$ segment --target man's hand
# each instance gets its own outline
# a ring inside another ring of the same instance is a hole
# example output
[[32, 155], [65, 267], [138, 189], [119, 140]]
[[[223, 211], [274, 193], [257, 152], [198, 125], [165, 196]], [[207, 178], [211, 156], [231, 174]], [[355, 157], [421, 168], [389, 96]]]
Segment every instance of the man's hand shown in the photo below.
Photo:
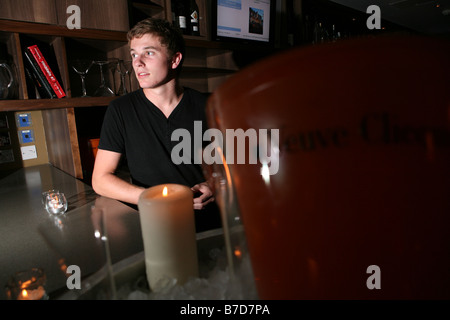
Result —
[[205, 208], [206, 205], [214, 201], [213, 193], [211, 189], [206, 182], [203, 182], [192, 187], [191, 189], [194, 193], [194, 197], [193, 202], [194, 209], [200, 210]]

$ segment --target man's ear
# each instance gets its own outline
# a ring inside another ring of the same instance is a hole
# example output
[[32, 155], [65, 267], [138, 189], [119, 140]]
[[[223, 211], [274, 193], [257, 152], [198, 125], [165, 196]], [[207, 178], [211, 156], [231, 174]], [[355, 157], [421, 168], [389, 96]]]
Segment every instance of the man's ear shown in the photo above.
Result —
[[178, 52], [174, 54], [172, 58], [172, 68], [173, 70], [177, 68], [180, 64], [182, 60], [183, 56], [182, 53]]

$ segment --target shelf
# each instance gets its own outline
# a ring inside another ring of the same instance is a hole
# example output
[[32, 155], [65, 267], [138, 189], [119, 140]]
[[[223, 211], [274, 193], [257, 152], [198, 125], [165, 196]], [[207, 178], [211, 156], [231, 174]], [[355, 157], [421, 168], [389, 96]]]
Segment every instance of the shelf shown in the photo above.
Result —
[[182, 77], [188, 75], [192, 78], [193, 75], [199, 77], [203, 77], [204, 74], [207, 74], [211, 76], [219, 76], [230, 75], [236, 73], [237, 70], [227, 69], [217, 68], [201, 67], [187, 66], [183, 66], [181, 74]]
[[22, 33], [36, 35], [57, 36], [75, 38], [79, 38], [101, 40], [120, 41], [127, 42], [126, 33], [127, 32], [105, 30], [91, 29], [81, 28], [83, 29], [69, 29], [65, 26], [52, 25], [40, 23], [9, 20], [0, 19], [0, 31], [15, 33]]
[[[51, 25], [41, 23], [17, 21], [0, 19], [0, 31], [15, 33], [21, 33], [33, 35], [58, 36], [70, 38], [101, 40], [127, 42], [126, 32], [81, 28], [83, 29], [73, 29], [71, 30], [64, 26]], [[210, 41], [205, 37], [184, 35], [186, 46], [210, 49], [239, 50], [268, 50], [268, 48], [263, 46], [250, 46], [243, 44], [239, 44], [216, 41]]]
[[165, 9], [159, 5], [153, 4], [148, 4], [133, 2], [133, 7], [143, 12], [149, 16], [153, 16], [155, 12], [159, 13], [163, 13]]
[[106, 106], [113, 100], [118, 97], [88, 97], [84, 98], [78, 97], [73, 98], [51, 99], [39, 99], [17, 100], [0, 100], [0, 111], [23, 111], [38, 110], [53, 109], [62, 108], [83, 107], [102, 106]]
[[252, 51], [262, 51], [260, 50], [269, 51], [273, 51], [273, 49], [268, 46], [260, 45], [250, 45], [241, 43], [237, 43], [224, 41], [215, 41], [207, 40], [206, 37], [184, 35], [186, 47], [193, 47], [209, 49], [235, 50]]

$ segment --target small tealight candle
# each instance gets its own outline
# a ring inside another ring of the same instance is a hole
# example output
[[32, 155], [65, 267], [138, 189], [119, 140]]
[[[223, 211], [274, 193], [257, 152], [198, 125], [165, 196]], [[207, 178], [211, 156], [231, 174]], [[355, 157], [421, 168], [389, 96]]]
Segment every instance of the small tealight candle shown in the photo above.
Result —
[[7, 286], [8, 292], [8, 299], [23, 300], [40, 300], [47, 299], [48, 297], [44, 288], [46, 278], [45, 274], [42, 269], [38, 268], [34, 268], [24, 271], [18, 272], [13, 276], [10, 279]]
[[17, 300], [40, 300], [44, 297], [45, 293], [44, 287], [40, 286], [39, 287], [33, 290], [29, 290], [23, 289], [19, 294], [17, 298]]
[[49, 213], [55, 215], [61, 214], [66, 212], [68, 204], [66, 199], [64, 193], [58, 191], [54, 191], [52, 192], [48, 192], [44, 193], [45, 195], [45, 202], [44, 206], [48, 212]]
[[167, 184], [149, 188], [142, 193], [138, 203], [144, 247], [147, 279], [150, 287], [154, 292], [163, 288], [165, 279], [176, 278], [178, 284], [183, 284], [191, 277], [198, 277], [198, 269], [197, 250], [193, 204], [193, 192], [186, 186], [174, 184]]
[[44, 206], [45, 209], [47, 205], [47, 196], [52, 193], [55, 193], [59, 192], [59, 191], [55, 189], [50, 189], [52, 190], [49, 190], [42, 192], [42, 203]]

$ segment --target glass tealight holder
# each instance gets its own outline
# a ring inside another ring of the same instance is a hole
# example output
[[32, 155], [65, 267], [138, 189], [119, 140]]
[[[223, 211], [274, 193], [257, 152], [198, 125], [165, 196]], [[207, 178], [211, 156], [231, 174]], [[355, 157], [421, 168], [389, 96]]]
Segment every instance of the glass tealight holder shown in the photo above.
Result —
[[59, 192], [59, 191], [55, 189], [50, 189], [52, 190], [49, 190], [42, 192], [42, 204], [46, 210], [46, 199], [48, 194], [52, 193]]
[[50, 190], [52, 191], [44, 192], [43, 195], [44, 207], [47, 211], [50, 214], [55, 215], [59, 215], [63, 214], [67, 211], [68, 205], [66, 198], [63, 192], [62, 192], [55, 190]]
[[7, 284], [6, 288], [7, 298], [10, 300], [47, 300], [48, 296], [46, 293], [45, 288], [46, 276], [44, 272], [41, 268], [34, 268], [18, 272], [11, 276]]

